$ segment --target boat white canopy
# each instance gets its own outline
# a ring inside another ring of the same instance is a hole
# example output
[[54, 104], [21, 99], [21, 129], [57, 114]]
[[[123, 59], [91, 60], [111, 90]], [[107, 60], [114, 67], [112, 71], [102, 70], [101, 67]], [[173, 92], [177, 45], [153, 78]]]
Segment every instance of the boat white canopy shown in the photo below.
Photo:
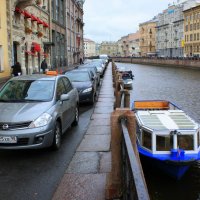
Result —
[[193, 129], [194, 130], [198, 129], [198, 124], [193, 121], [184, 111], [180, 110], [138, 110], [136, 113], [136, 115], [140, 122], [140, 126], [144, 126], [150, 128], [148, 129], [157, 130], [175, 130], [179, 129], [189, 130]]

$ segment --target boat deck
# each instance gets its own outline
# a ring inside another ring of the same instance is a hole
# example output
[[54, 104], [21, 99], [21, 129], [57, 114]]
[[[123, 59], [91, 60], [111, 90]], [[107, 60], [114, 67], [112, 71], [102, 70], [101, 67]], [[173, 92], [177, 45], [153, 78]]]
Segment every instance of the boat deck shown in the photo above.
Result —
[[154, 130], [160, 130], [167, 129], [171, 130], [182, 129], [197, 129], [198, 127], [198, 125], [185, 113], [181, 110], [138, 110], [136, 113], [136, 115], [139, 119], [142, 125]]

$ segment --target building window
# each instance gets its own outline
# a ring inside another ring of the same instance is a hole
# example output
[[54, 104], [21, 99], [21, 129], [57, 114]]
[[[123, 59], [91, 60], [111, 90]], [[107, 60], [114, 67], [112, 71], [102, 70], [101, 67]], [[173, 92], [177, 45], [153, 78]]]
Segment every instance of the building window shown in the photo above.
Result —
[[193, 36], [194, 35], [190, 34], [190, 41], [193, 41]]
[[0, 71], [1, 73], [4, 69], [3, 62], [3, 48], [0, 44]]
[[61, 0], [60, 3], [60, 20], [61, 24], [64, 24], [64, 4], [63, 0]]
[[188, 25], [185, 26], [185, 30], [187, 33], [188, 29]]
[[55, 18], [58, 22], [59, 16], [59, 0], [56, 0], [56, 14]]

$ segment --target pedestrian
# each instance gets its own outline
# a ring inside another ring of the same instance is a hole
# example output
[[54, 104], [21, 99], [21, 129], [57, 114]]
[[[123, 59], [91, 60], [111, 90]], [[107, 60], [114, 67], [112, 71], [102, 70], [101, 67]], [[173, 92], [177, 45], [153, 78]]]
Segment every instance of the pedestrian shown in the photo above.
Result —
[[83, 61], [82, 57], [80, 57], [80, 65], [83, 64], [84, 64]]
[[19, 62], [16, 62], [12, 67], [12, 75], [14, 76], [18, 76], [22, 74], [21, 65]]
[[44, 75], [48, 66], [47, 65], [46, 59], [44, 59], [41, 64], [41, 68], [43, 72]]

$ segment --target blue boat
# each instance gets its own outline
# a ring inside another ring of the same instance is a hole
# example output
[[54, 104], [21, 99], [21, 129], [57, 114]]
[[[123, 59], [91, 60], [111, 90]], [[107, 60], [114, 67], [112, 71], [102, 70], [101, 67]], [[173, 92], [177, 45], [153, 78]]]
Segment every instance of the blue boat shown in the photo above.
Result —
[[158, 100], [147, 100], [145, 101], [134, 101], [133, 106], [134, 113], [135, 111], [137, 131], [136, 129], [137, 138], [137, 142], [138, 150], [141, 156], [147, 160], [154, 166], [159, 168], [169, 175], [177, 179], [181, 179], [181, 178], [189, 168], [193, 164], [198, 160], [200, 160], [200, 128], [198, 123], [197, 123], [182, 110], [178, 106], [168, 101]]

